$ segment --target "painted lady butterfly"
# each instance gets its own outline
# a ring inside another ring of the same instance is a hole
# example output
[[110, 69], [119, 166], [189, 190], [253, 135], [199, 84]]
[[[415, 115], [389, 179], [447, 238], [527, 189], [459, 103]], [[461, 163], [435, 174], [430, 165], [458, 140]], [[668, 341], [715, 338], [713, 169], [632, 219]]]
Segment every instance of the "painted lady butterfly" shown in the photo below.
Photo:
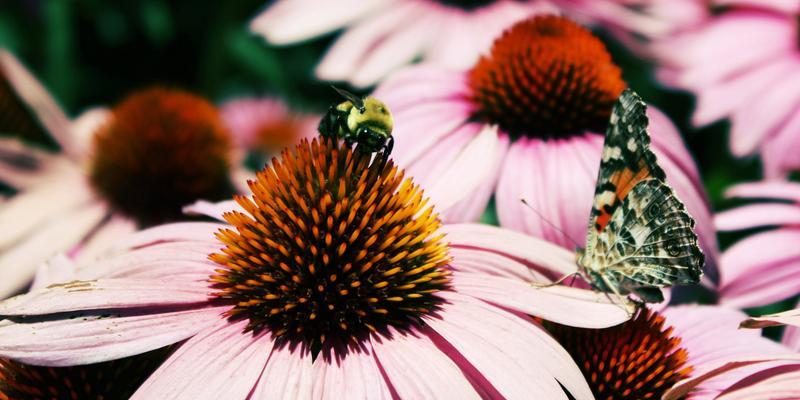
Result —
[[598, 290], [619, 295], [633, 294], [645, 302], [660, 302], [664, 299], [660, 288], [680, 284], [694, 284], [699, 282], [705, 257], [698, 246], [698, 239], [693, 229], [695, 222], [687, 212], [684, 205], [665, 181], [666, 177], [649, 147], [650, 139], [647, 130], [646, 105], [636, 93], [628, 89], [623, 92], [613, 110], [604, 145], [585, 249], [578, 249], [578, 273]]

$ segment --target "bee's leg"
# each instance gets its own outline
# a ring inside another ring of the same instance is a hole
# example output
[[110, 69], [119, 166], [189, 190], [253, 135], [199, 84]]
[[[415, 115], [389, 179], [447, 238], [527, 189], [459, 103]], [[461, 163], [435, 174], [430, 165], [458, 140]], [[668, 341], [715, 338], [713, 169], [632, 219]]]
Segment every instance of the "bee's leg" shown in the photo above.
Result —
[[629, 317], [632, 317], [637, 308], [642, 306], [634, 301], [635, 308], [631, 310], [629, 305], [631, 300], [627, 297], [622, 295], [616, 285], [612, 284], [605, 275], [601, 274], [600, 276], [606, 286], [606, 287], [610, 288], [613, 293], [616, 297], [615, 299], [610, 296], [608, 292], [603, 292], [611, 303], [620, 307], [627, 313]]
[[390, 155], [393, 149], [394, 144], [394, 140], [393, 136], [389, 136], [386, 141], [384, 145], [384, 149], [383, 151], [386, 156]]

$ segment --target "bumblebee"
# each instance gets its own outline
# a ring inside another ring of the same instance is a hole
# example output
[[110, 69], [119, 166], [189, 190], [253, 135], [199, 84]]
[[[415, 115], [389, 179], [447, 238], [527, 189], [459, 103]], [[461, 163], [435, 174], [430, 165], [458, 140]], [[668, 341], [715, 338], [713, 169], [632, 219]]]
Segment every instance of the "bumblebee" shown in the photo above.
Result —
[[382, 102], [372, 97], [361, 98], [347, 91], [334, 87], [337, 92], [347, 100], [330, 108], [320, 121], [318, 131], [323, 137], [343, 139], [348, 145], [357, 144], [357, 148], [367, 152], [373, 152], [382, 151], [387, 154], [391, 152], [393, 145], [393, 139], [391, 135], [393, 127], [393, 118], [387, 106]]

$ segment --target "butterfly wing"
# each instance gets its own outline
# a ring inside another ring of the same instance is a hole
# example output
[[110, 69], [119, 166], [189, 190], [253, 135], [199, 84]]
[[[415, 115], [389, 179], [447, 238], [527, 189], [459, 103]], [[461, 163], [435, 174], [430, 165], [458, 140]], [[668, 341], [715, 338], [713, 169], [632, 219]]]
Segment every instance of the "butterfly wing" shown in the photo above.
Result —
[[595, 287], [624, 294], [639, 288], [663, 287], [681, 283], [696, 283], [700, 278], [704, 257], [697, 244], [697, 237], [693, 230], [695, 222], [687, 213], [685, 207], [665, 181], [666, 177], [649, 147], [650, 143], [647, 127], [646, 105], [634, 91], [625, 90], [613, 110], [606, 136], [591, 215], [587, 245], [581, 264], [594, 279]]

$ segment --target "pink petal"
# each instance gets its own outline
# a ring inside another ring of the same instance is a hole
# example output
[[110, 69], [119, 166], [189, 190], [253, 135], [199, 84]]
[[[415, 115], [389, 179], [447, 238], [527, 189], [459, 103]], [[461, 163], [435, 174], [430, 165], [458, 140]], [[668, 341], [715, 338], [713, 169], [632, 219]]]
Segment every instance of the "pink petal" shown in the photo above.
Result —
[[341, 81], [348, 80], [357, 69], [376, 44], [392, 35], [395, 30], [402, 26], [414, 23], [414, 17], [418, 16], [420, 11], [419, 3], [403, 2], [391, 6], [387, 9], [360, 22], [343, 33], [336, 40], [324, 56], [315, 71], [316, 76], [322, 80]]
[[112, 118], [112, 111], [104, 107], [95, 107], [82, 112], [71, 124], [71, 129], [77, 158], [86, 158], [91, 157], [92, 146], [95, 133]]
[[540, 317], [547, 320], [570, 326], [585, 328], [605, 328], [617, 325], [630, 319], [630, 314], [618, 304], [614, 304], [602, 293], [559, 285], [545, 288], [537, 288], [527, 281], [476, 274], [455, 272], [453, 276], [453, 285], [460, 292], [500, 306], [505, 308]]
[[313, 376], [312, 357], [309, 351], [304, 348], [291, 349], [287, 346], [280, 346], [273, 349], [266, 366], [255, 388], [248, 399], [283, 399], [287, 400], [300, 399], [310, 399], [312, 394], [312, 380]]
[[250, 30], [255, 33], [263, 35], [270, 43], [281, 45], [289, 44], [309, 39], [321, 35], [348, 25], [386, 6], [390, 2], [386, 0], [363, 1], [353, 0], [340, 0], [321, 2], [313, 0], [299, 0], [287, 1], [277, 2], [255, 18], [250, 24]]
[[688, 150], [677, 128], [665, 114], [653, 106], [647, 107], [647, 115], [649, 120], [648, 131], [652, 140], [652, 146], [657, 155], [660, 160], [667, 157], [673, 161], [678, 166], [679, 170], [683, 172], [694, 181], [697, 181], [700, 186], [700, 176], [692, 156]]
[[[59, 254], [39, 266], [35, 277], [30, 289], [32, 291], [45, 288], [46, 286], [62, 282], [68, 282], [74, 279], [76, 266], [70, 259], [63, 254]], [[1, 308], [3, 303], [0, 303]]]
[[415, 108], [393, 114], [396, 127], [393, 133], [395, 137], [395, 145], [392, 155], [399, 166], [407, 166], [416, 161], [432, 147], [439, 142], [442, 138], [451, 134], [458, 129], [472, 132], [476, 136], [483, 128], [480, 124], [466, 123], [469, 111], [461, 101], [452, 100], [432, 103], [423, 103]]
[[89, 261], [93, 261], [113, 246], [118, 241], [133, 234], [138, 229], [135, 222], [119, 214], [114, 214], [108, 221], [104, 223], [92, 234], [82, 244], [79, 249], [74, 249], [72, 254], [77, 264], [83, 264]]
[[471, 195], [483, 182], [494, 178], [490, 174], [496, 162], [500, 144], [498, 140], [496, 127], [486, 127], [478, 135], [462, 148], [460, 152], [442, 173], [435, 184], [426, 187], [427, 193], [437, 210], [444, 211]]
[[447, 234], [447, 239], [453, 247], [470, 248], [493, 252], [536, 266], [554, 271], [557, 277], [575, 272], [577, 268], [575, 253], [553, 244], [524, 234], [501, 228], [479, 224], [451, 224], [442, 227], [442, 231]]
[[111, 279], [142, 279], [154, 281], [173, 282], [178, 286], [186, 282], [191, 283], [208, 284], [209, 277], [219, 265], [207, 259], [209, 254], [218, 250], [217, 247], [200, 246], [194, 243], [167, 243], [156, 245], [100, 260], [93, 264], [82, 265], [78, 266], [74, 279], [83, 280], [90, 280], [102, 278]]
[[729, 371], [748, 366], [763, 363], [786, 360], [794, 361], [795, 360], [800, 360], [800, 354], [788, 354], [783, 355], [756, 357], [750, 357], [717, 365], [712, 369], [699, 375], [695, 375], [688, 379], [679, 382], [664, 394], [662, 400], [675, 400], [684, 399], [694, 389], [706, 381], [719, 375]]
[[267, 362], [273, 342], [268, 331], [255, 336], [252, 332], [244, 332], [248, 321], [233, 322], [220, 318], [186, 342], [159, 367], [142, 385], [131, 399], [245, 399], [255, 385]]
[[454, 260], [450, 265], [458, 271], [485, 275], [502, 277], [525, 281], [544, 282], [553, 280], [540, 272], [525, 265], [514, 259], [494, 252], [477, 250], [465, 247], [450, 247], [450, 255]]
[[[797, 69], [795, 61], [788, 59], [782, 59], [753, 69], [740, 75], [718, 83], [696, 89], [697, 105], [692, 121], [695, 126], [701, 126], [709, 124], [717, 120], [728, 116], [744, 105], [748, 99], [760, 96], [765, 87], [770, 87], [778, 82], [787, 74]], [[729, 140], [734, 141], [733, 136]]]
[[738, 184], [728, 189], [725, 193], [726, 197], [739, 198], [783, 199], [791, 200], [796, 202], [800, 202], [800, 184], [782, 181], [764, 181], [762, 182], [757, 182]]
[[793, 113], [786, 121], [782, 123], [776, 133], [761, 145], [761, 157], [765, 179], [783, 179], [788, 172], [800, 169], [800, 159], [793, 150], [800, 147], [800, 135], [796, 135], [800, 128], [800, 113]]
[[224, 213], [232, 211], [247, 212], [235, 200], [231, 200], [216, 202], [211, 202], [203, 200], [199, 200], [194, 203], [183, 207], [183, 213], [191, 215], [201, 215], [210, 217], [225, 223], [223, 216]]
[[212, 242], [216, 243], [215, 234], [221, 229], [227, 229], [230, 225], [218, 223], [192, 222], [181, 222], [162, 225], [140, 231], [120, 241], [114, 246], [114, 250], [118, 251], [151, 245], [156, 243], [167, 242], [193, 241], [202, 242]]
[[715, 217], [714, 222], [718, 230], [723, 231], [731, 231], [756, 228], [755, 227], [789, 225], [800, 225], [800, 207], [794, 205], [774, 203], [759, 204], [747, 205], [719, 213]]
[[724, 6], [752, 7], [754, 8], [764, 8], [788, 14], [796, 14], [800, 9], [800, 4], [795, 0], [715, 0], [711, 2], [715, 5]]
[[353, 347], [332, 349], [323, 349], [314, 362], [313, 369], [313, 390], [312, 399], [383, 399], [388, 400], [392, 398], [389, 388], [372, 352], [371, 345], [367, 342], [359, 344], [358, 348]]
[[137, 309], [117, 310], [106, 310], [95, 312], [82, 311], [43, 317], [0, 321], [0, 356], [34, 365], [59, 366], [90, 364], [122, 358], [143, 353], [175, 343], [192, 336], [217, 320], [218, 316], [230, 306], [187, 309], [166, 309], [162, 311]]
[[[780, 85], [781, 90], [765, 91], [763, 95], [749, 107], [737, 110], [733, 115], [730, 135], [733, 140], [732, 152], [737, 155], [751, 154], [763, 140], [773, 134], [782, 122], [800, 109], [800, 71], [782, 77]], [[796, 68], [800, 67], [800, 62], [796, 64]]]
[[472, 107], [467, 100], [470, 95], [466, 74], [446, 69], [429, 64], [417, 64], [402, 69], [394, 73], [378, 86], [373, 93], [375, 97], [383, 100], [390, 108], [397, 119], [397, 115], [407, 112], [412, 112], [416, 107], [429, 103], [437, 103], [443, 101], [459, 101], [464, 105], [460, 108], [470, 109]]
[[509, 138], [504, 135], [498, 137], [499, 141], [498, 145], [496, 149], [496, 154], [491, 157], [495, 159], [494, 167], [488, 171], [488, 176], [493, 178], [487, 179], [476, 188], [471, 195], [450, 207], [442, 218], [445, 223], [458, 222], [476, 222], [483, 214], [490, 199], [494, 193], [497, 182], [502, 161], [509, 144]]
[[[0, 207], [0, 224], [3, 228], [3, 233], [0, 237], [0, 249], [4, 250], [34, 230], [51, 221], [54, 215], [63, 215], [72, 210], [90, 202], [92, 198], [91, 190], [84, 182], [84, 178], [75, 176], [68, 170], [55, 173], [39, 185], [16, 195]], [[61, 201], [52, 201], [56, 197]]]
[[163, 308], [173, 306], [195, 305], [207, 302], [209, 289], [207, 283], [185, 283], [178, 285], [174, 282], [160, 282], [151, 280], [121, 279], [102, 279], [93, 281], [73, 281], [65, 283], [54, 284], [32, 292], [14, 297], [0, 303], [0, 316], [20, 316], [43, 315], [84, 310], [93, 310], [156, 307]]
[[722, 400], [764, 400], [787, 399], [795, 399], [800, 398], [800, 367], [800, 363], [793, 365], [789, 365], [772, 368], [752, 375], [733, 386], [720, 395], [717, 399]]
[[452, 292], [441, 292], [441, 296], [451, 303], [442, 307], [437, 316], [427, 316], [424, 321], [452, 347], [451, 352], [456, 351], [486, 378], [488, 382], [505, 398], [528, 398], [567, 399], [561, 384], [577, 399], [589, 399], [593, 397], [582, 374], [570, 356], [558, 343], [541, 328], [525, 319], [475, 299]]
[[476, 399], [480, 397], [456, 363], [438, 349], [424, 331], [413, 330], [407, 333], [389, 329], [389, 335], [379, 337], [373, 336], [371, 343], [376, 356], [387, 378], [400, 398], [415, 399], [442, 399], [446, 398], [463, 399]]
[[800, 237], [800, 230], [781, 229], [752, 235], [736, 243], [724, 252], [720, 260], [721, 272], [720, 294], [722, 303], [732, 307], [749, 307], [767, 304], [796, 295], [800, 290], [800, 276], [796, 273], [800, 259], [800, 249], [796, 244]]
[[741, 325], [748, 328], [759, 328], [771, 326], [786, 325], [791, 325], [796, 327], [800, 327], [800, 309], [794, 309], [783, 312], [759, 317], [754, 317], [746, 319]]
[[42, 227], [23, 241], [6, 251], [0, 259], [0, 300], [14, 293], [31, 282], [39, 265], [58, 253], [64, 252], [75, 246], [87, 234], [106, 216], [107, 211], [104, 205], [98, 204], [90, 204], [88, 206], [63, 216]]
[[357, 70], [352, 72], [348, 80], [353, 86], [363, 88], [373, 85], [393, 71], [405, 64], [410, 63], [416, 58], [423, 54], [426, 49], [437, 34], [436, 30], [442, 19], [434, 13], [428, 12], [417, 15], [411, 23], [400, 27], [391, 34], [373, 46], [368, 53], [364, 54], [363, 61]]
[[18, 95], [34, 113], [45, 128], [59, 144], [61, 151], [69, 155], [74, 154], [74, 146], [72, 134], [70, 127], [70, 121], [55, 101], [31, 73], [8, 51], [0, 48], [0, 68], [4, 76]]

